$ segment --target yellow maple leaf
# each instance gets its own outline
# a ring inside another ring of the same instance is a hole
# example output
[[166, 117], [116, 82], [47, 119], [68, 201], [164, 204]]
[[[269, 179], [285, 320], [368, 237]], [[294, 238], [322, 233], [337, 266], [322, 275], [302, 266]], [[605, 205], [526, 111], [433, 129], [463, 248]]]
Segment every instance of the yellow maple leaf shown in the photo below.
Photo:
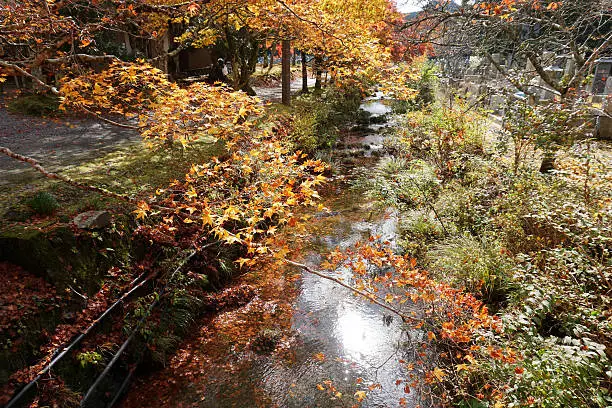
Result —
[[437, 367], [433, 370], [433, 372], [434, 376], [438, 379], [437, 380], [441, 382], [443, 378], [446, 374], [443, 370]]
[[365, 391], [360, 390], [360, 391], [355, 392], [355, 394], [354, 395], [357, 400], [357, 401], [361, 402], [365, 399], [367, 395]]
[[202, 213], [202, 221], [204, 225], [211, 225], [211, 227], [214, 223], [213, 218], [212, 220], [211, 214], [207, 211]]
[[234, 262], [238, 263], [240, 268], [242, 268], [244, 264], [248, 264], [247, 265], [252, 261], [250, 259], [244, 258], [240, 258]]

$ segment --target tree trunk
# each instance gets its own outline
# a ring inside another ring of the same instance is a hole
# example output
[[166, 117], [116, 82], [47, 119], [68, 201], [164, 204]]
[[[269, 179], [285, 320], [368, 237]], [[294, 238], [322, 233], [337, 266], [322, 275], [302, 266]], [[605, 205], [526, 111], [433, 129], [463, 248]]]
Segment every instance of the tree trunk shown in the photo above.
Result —
[[274, 65], [274, 55], [277, 47], [277, 43], [273, 43], [270, 49], [270, 61], [268, 69], [269, 72], [273, 67]]
[[247, 32], [242, 32], [234, 33], [226, 29], [226, 36], [227, 54], [230, 56], [232, 65], [232, 72], [231, 76], [232, 86], [235, 90], [241, 90], [254, 97], [255, 93], [250, 84], [251, 75], [255, 72], [259, 48], [258, 40]]
[[168, 74], [168, 57], [167, 55], [169, 50], [170, 42], [168, 32], [161, 39], [155, 40], [149, 40], [149, 45], [150, 51], [149, 53], [151, 58], [159, 57], [154, 64], [155, 67], [159, 69], [166, 74]]
[[302, 75], [302, 93], [305, 93], [304, 94], [309, 92], [308, 87], [308, 81], [307, 62], [307, 58], [306, 53], [302, 51], [301, 53]]
[[[42, 68], [41, 66], [37, 66], [31, 69], [31, 71], [32, 75], [39, 79], [40, 81], [44, 82], [44, 78]], [[38, 92], [43, 91], [45, 88], [39, 83], [32, 81], [32, 89]]]
[[262, 70], [268, 67], [269, 63], [268, 50], [265, 45], [265, 43], [264, 42], [263, 51], [263, 55]]
[[124, 31], [123, 36], [124, 44], [126, 48], [126, 51], [127, 55], [132, 56], [134, 55], [134, 51], [132, 46], [131, 43], [129, 33], [125, 32]]
[[322, 57], [319, 55], [315, 55], [314, 66], [315, 71], [316, 73], [315, 90], [321, 90], [322, 88], [322, 72], [321, 68], [322, 64]]
[[290, 87], [291, 81], [291, 49], [290, 40], [284, 39], [282, 42], [282, 102], [284, 105], [291, 106], [291, 91]]

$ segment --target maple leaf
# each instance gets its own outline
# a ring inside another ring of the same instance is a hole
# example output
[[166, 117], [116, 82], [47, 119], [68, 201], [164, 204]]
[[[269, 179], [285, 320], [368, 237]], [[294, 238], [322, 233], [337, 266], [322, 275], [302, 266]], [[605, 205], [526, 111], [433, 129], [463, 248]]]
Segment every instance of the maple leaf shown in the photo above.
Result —
[[188, 5], [187, 9], [190, 15], [193, 16], [197, 15], [198, 13], [201, 9], [200, 5], [194, 2]]
[[198, 197], [198, 193], [196, 191], [194, 187], [192, 187], [185, 193], [187, 197], [192, 198], [196, 198]]
[[244, 258], [240, 258], [234, 262], [238, 263], [240, 268], [242, 268], [244, 264], [248, 264], [252, 261], [250, 259]]
[[201, 219], [204, 225], [214, 225], [214, 222], [209, 211], [203, 211], [201, 217]]
[[228, 244], [240, 243], [243, 241], [238, 237], [234, 235], [230, 234], [223, 238], [223, 240]]
[[137, 219], [144, 219], [147, 215], [150, 210], [150, 206], [145, 202], [139, 202], [137, 205], [137, 209], [132, 212], [135, 213], [137, 217]]
[[433, 371], [433, 375], [436, 377], [439, 382], [441, 382], [444, 376], [446, 376], [446, 374], [443, 370], [438, 367], [435, 367]]
[[367, 396], [366, 392], [361, 390], [356, 392], [355, 391], [354, 397], [358, 400], [356, 401], [361, 402], [365, 400]]

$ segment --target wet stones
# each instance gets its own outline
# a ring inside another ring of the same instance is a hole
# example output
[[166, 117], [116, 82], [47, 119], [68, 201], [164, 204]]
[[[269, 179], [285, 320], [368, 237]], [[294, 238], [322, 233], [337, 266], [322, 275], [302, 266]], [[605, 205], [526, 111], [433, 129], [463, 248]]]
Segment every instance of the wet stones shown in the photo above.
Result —
[[256, 337], [253, 341], [252, 346], [253, 351], [259, 354], [267, 354], [273, 352], [281, 340], [283, 336], [281, 331], [277, 329], [263, 329], [258, 333]]

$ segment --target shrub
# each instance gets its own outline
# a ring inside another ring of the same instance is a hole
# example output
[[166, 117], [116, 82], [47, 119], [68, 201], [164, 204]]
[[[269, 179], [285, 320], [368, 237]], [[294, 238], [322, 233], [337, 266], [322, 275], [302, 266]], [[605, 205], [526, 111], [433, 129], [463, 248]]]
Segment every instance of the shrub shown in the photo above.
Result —
[[485, 238], [479, 239], [466, 234], [462, 236], [453, 238], [442, 244], [437, 246], [429, 252], [428, 257], [431, 272], [439, 276], [441, 280], [446, 280], [460, 287], [464, 287], [470, 292], [479, 294], [486, 303], [498, 305], [504, 303], [513, 286], [511, 279], [512, 262], [498, 242]]
[[439, 182], [436, 176], [434, 168], [424, 161], [418, 160], [408, 161], [401, 158], [390, 157], [381, 159], [373, 171], [369, 170], [358, 178], [355, 185], [366, 190], [366, 194], [387, 206], [394, 206], [402, 210], [412, 209], [432, 202], [439, 190]]
[[395, 144], [400, 151], [413, 154], [434, 164], [439, 175], [445, 179], [453, 177], [460, 167], [462, 157], [469, 155], [482, 155], [484, 151], [484, 118], [478, 114], [470, 114], [465, 112], [462, 105], [451, 108], [433, 106], [429, 109], [410, 113], [406, 116], [404, 125], [397, 138]]
[[56, 199], [55, 196], [47, 192], [43, 191], [39, 192], [27, 202], [28, 206], [38, 215], [49, 215], [55, 212], [59, 208], [59, 204]]
[[10, 112], [38, 116], [43, 116], [52, 115], [58, 112], [59, 108], [59, 100], [57, 97], [41, 94], [34, 94], [25, 96], [18, 97], [9, 102], [7, 107]]
[[581, 340], [573, 339], [544, 338], [540, 336], [519, 337], [513, 348], [521, 350], [522, 360], [511, 364], [492, 359], [485, 355], [477, 359], [478, 363], [470, 373], [466, 373], [465, 381], [468, 383], [479, 377], [484, 377], [490, 380], [489, 387], [493, 389], [505, 389], [502, 399], [506, 407], [520, 407], [531, 401], [532, 406], [556, 408], [577, 407], [609, 407], [611, 400], [600, 379], [608, 363], [602, 346], [585, 339]]
[[437, 75], [437, 69], [435, 64], [427, 60], [417, 60], [412, 63], [417, 64], [417, 70], [421, 72], [417, 79], [408, 79], [407, 84], [411, 88], [416, 90], [417, 94], [414, 99], [406, 100], [393, 100], [391, 103], [392, 111], [398, 114], [404, 114], [410, 111], [415, 111], [427, 108], [435, 102], [435, 97], [439, 82]]
[[[440, 239], [444, 238], [444, 231], [440, 223], [432, 212], [416, 210], [410, 210], [401, 213], [399, 222], [400, 246], [413, 257], [417, 259], [424, 259], [428, 246]], [[445, 227], [450, 228], [447, 222]]]
[[351, 89], [329, 88], [321, 94], [315, 94], [303, 95], [294, 102], [295, 109], [294, 120], [291, 138], [296, 148], [311, 152], [323, 148], [330, 148], [337, 140], [339, 133], [339, 127], [354, 119], [359, 109], [361, 94], [358, 89]]

